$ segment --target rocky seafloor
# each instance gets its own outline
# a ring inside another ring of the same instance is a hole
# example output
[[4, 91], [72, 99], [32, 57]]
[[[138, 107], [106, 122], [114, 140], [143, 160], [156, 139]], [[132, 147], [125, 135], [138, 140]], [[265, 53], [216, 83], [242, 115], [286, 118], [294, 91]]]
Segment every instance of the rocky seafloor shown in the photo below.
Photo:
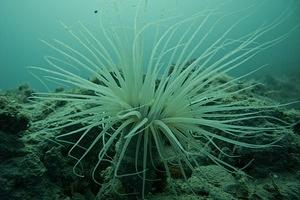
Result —
[[[44, 119], [57, 110], [67, 109], [68, 104], [54, 101], [42, 102], [32, 102], [30, 98], [34, 91], [27, 85], [23, 85], [13, 90], [1, 91], [0, 98], [0, 200], [51, 200], [60, 199], [64, 200], [119, 199], [126, 199], [126, 196], [118, 196], [106, 187], [110, 181], [103, 178], [102, 185], [98, 185], [88, 176], [82, 178], [75, 175], [72, 171], [74, 160], [67, 156], [68, 148], [54, 140], [54, 133], [40, 131], [42, 127], [37, 126], [34, 122]], [[296, 200], [300, 198], [300, 103], [273, 109], [272, 113], [281, 119], [293, 125], [284, 133], [283, 139], [279, 141], [277, 147], [258, 149], [249, 149], [237, 148], [234, 152], [240, 156], [228, 161], [233, 165], [240, 168], [251, 162], [242, 172], [231, 173], [204, 158], [202, 165], [195, 170], [186, 181], [174, 168], [172, 182], [177, 192], [176, 196], [169, 187], [169, 181], [163, 184], [159, 182], [146, 198], [153, 200], [167, 200], [171, 199], [186, 200], [203, 200], [210, 199], [214, 200], [241, 199], [259, 200], [284, 199]], [[300, 99], [300, 74], [290, 74], [288, 78], [267, 76], [260, 80], [263, 84], [241, 94], [240, 98], [253, 98], [259, 101], [266, 101], [273, 104], [291, 102]], [[251, 84], [256, 81], [239, 82], [240, 86]], [[107, 169], [103, 168], [103, 175]], [[225, 81], [230, 78], [224, 77]]]

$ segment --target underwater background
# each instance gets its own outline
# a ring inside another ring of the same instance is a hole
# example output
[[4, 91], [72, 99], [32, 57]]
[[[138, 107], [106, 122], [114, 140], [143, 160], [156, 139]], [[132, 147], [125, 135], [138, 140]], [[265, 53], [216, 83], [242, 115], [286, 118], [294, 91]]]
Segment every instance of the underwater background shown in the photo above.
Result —
[[[1, 89], [13, 88], [24, 83], [29, 83], [33, 88], [42, 90], [46, 89], [40, 85], [28, 71], [26, 67], [30, 65], [35, 65], [44, 64], [43, 57], [47, 52], [48, 47], [40, 42], [39, 39], [50, 39], [55, 38], [63, 41], [67, 41], [69, 37], [65, 32], [59, 21], [62, 21], [70, 27], [80, 21], [92, 26], [98, 23], [99, 15], [107, 14], [109, 20], [114, 20], [116, 9], [121, 13], [123, 17], [127, 15], [129, 20], [137, 3], [133, 0], [122, 1], [114, 0], [118, 4], [118, 8], [107, 6], [106, 1], [92, 0], [87, 1], [81, 0], [46, 0], [42, 1], [36, 0], [26, 0], [22, 1], [14, 0], [1, 0], [0, 5], [0, 14], [1, 12], [0, 25], [1, 29], [0, 36], [0, 59], [1, 63], [0, 84]], [[229, 1], [215, 0], [151, 0], [151, 2], [146, 10], [149, 19], [156, 16], [170, 13], [188, 17], [204, 8], [215, 8], [225, 3], [229, 4], [222, 7], [221, 11], [228, 12], [232, 12], [246, 8], [252, 5], [256, 6], [256, 10], [248, 21], [237, 28], [237, 31], [243, 32], [245, 28], [250, 27], [253, 29], [263, 22], [267, 23], [279, 16], [285, 9], [290, 8], [291, 12], [287, 20], [276, 29], [277, 32], [270, 34], [277, 34], [284, 33], [300, 22], [300, 1], [294, 0], [267, 0], [263, 1], [259, 0], [233, 0]], [[258, 76], [265, 74], [273, 74], [287, 72], [299, 71], [300, 55], [300, 29], [298, 28], [290, 34], [288, 38], [254, 58], [251, 62], [270, 65], [266, 68], [261, 70], [254, 75]], [[238, 74], [242, 74], [249, 70], [247, 66], [238, 68]], [[223, 27], [219, 27], [220, 31], [225, 31], [227, 27], [225, 23]], [[233, 23], [229, 19], [228, 24]], [[247, 63], [248, 67], [252, 63]]]
[[[49, 98], [40, 98], [34, 93], [40, 91], [44, 92], [48, 90], [37, 77], [41, 74], [33, 74], [27, 66], [48, 66], [43, 58], [46, 55], [57, 55], [40, 40], [50, 41], [55, 38], [78, 48], [80, 45], [70, 38], [69, 30], [77, 30], [79, 20], [94, 33], [98, 33], [100, 16], [106, 26], [132, 27], [138, 0], [0, 0], [0, 200], [132, 200], [141, 199], [141, 195], [124, 195], [129, 188], [140, 186], [140, 181], [115, 182], [111, 180], [112, 163], [100, 165], [95, 178], [90, 176], [98, 155], [101, 144], [91, 151], [83, 164], [84, 178], [74, 174], [74, 164], [77, 158], [69, 155], [77, 136], [71, 139], [68, 145], [56, 139], [58, 135], [71, 133], [86, 126], [85, 117], [93, 114], [87, 112], [95, 104], [80, 102], [78, 104]], [[268, 148], [247, 148], [218, 141], [214, 145], [222, 148], [212, 148], [208, 141], [203, 148], [219, 159], [241, 170], [230, 172], [217, 162], [213, 162], [204, 155], [195, 157], [200, 164], [193, 171], [184, 169], [170, 163], [170, 174], [166, 175], [161, 168], [157, 169], [154, 183], [149, 184], [148, 191], [143, 194], [149, 200], [300, 200], [300, 25], [300, 0], [140, 0], [145, 2], [141, 22], [151, 22], [168, 16], [182, 19], [190, 17], [204, 9], [211, 9], [226, 13], [235, 13], [232, 17], [228, 17], [214, 29], [208, 40], [215, 41], [235, 22], [249, 14], [230, 34], [230, 38], [239, 38], [263, 25], [267, 25], [283, 17], [285, 21], [257, 41], [263, 43], [279, 37], [287, 32], [289, 36], [272, 47], [261, 52], [253, 58], [227, 74], [222, 74], [209, 83], [208, 89], [230, 84], [230, 92], [239, 91], [237, 95], [229, 95], [223, 99], [207, 103], [214, 105], [236, 103], [242, 102], [250, 106], [249, 112], [265, 114], [267, 119], [236, 120], [240, 126], [264, 128], [271, 127], [267, 132], [257, 137], [250, 137], [242, 140], [254, 144], [273, 144], [275, 138], [280, 138], [275, 145]], [[57, 94], [69, 92], [80, 98], [87, 96], [94, 97], [96, 93], [80, 88], [63, 88], [48, 84]], [[91, 134], [84, 145], [88, 145], [104, 128], [101, 124], [91, 129]], [[115, 158], [119, 149], [119, 137], [107, 151], [108, 157]], [[267, 66], [240, 80], [234, 78], [248, 73], [267, 63]], [[78, 73], [93, 83], [101, 85], [101, 80]], [[150, 53], [151, 44], [144, 42], [145, 53]], [[168, 149], [168, 141], [164, 141], [168, 155], [173, 155], [172, 149]], [[175, 23], [175, 18], [164, 24], [158, 24], [167, 27]], [[208, 126], [208, 131], [219, 135], [220, 131]], [[238, 116], [244, 114], [233, 111], [223, 114]], [[208, 27], [214, 23], [216, 18], [211, 17], [207, 22]], [[64, 122], [59, 122], [64, 116], [73, 115]], [[80, 122], [66, 126], [68, 120]], [[204, 44], [196, 54], [208, 47]], [[184, 64], [184, 68], [192, 64], [192, 60]], [[146, 37], [153, 38], [151, 29]], [[180, 30], [184, 34], [186, 30], [184, 24]], [[126, 172], [126, 164], [119, 168]], [[91, 121], [104, 120], [97, 118], [91, 118]], [[277, 121], [281, 129], [275, 129]], [[175, 195], [172, 186], [179, 193]], [[268, 108], [261, 111], [255, 108]], [[109, 129], [114, 131], [118, 125]], [[187, 170], [187, 175], [181, 172]], [[82, 155], [79, 151], [74, 154]]]

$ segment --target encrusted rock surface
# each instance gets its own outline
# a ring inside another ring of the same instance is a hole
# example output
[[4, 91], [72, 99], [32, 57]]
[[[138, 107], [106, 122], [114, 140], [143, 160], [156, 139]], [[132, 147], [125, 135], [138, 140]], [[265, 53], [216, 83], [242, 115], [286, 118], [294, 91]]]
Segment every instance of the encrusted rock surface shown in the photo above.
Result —
[[[90, 171], [83, 171], [87, 175], [83, 178], [74, 175], [72, 171], [75, 160], [67, 156], [69, 147], [58, 143], [55, 139], [55, 132], [43, 131], [43, 123], [34, 123], [56, 112], [67, 110], [71, 112], [81, 108], [71, 106], [64, 102], [49, 101], [45, 102], [32, 102], [30, 98], [33, 92], [26, 84], [15, 90], [5, 91], [0, 94], [0, 200], [59, 199], [68, 200], [74, 199], [78, 200], [101, 199], [126, 199], [126, 197], [115, 193], [111, 188], [112, 183], [119, 191], [123, 191], [120, 182], [111, 182], [109, 175], [111, 166], [107, 165], [101, 168], [99, 179], [101, 185], [97, 185], [89, 176]], [[281, 107], [274, 109], [271, 113], [293, 125], [283, 133], [273, 133], [284, 135], [283, 139], [279, 141], [278, 147], [259, 149], [236, 148], [224, 145], [222, 150], [228, 154], [233, 153], [240, 156], [236, 158], [223, 157], [231, 164], [239, 168], [244, 168], [242, 172], [230, 172], [203, 157], [199, 157], [200, 166], [192, 173], [188, 174], [186, 181], [176, 167], [172, 167], [172, 179], [164, 177], [164, 182], [157, 182], [146, 199], [157, 200], [167, 200], [171, 199], [188, 200], [204, 200], [211, 199], [215, 200], [238, 199], [263, 200], [268, 199], [287, 199], [296, 200], [300, 198], [300, 111], [296, 105], [287, 107]], [[289, 83], [285, 82], [281, 84], [276, 81], [276, 85], [272, 83], [273, 79], [267, 78], [264, 86], [258, 86], [249, 91], [242, 93], [236, 98], [245, 99], [251, 97], [255, 103], [260, 104], [266, 101], [275, 102], [282, 102], [281, 96], [274, 93], [269, 93], [264, 97], [265, 91], [272, 89], [288, 87]], [[214, 84], [229, 81], [230, 77], [225, 76], [217, 80]], [[285, 98], [287, 102], [294, 100], [295, 96], [291, 94], [291, 99]], [[178, 195], [174, 194], [171, 186], [176, 189]], [[259, 137], [250, 142], [263, 139]], [[240, 85], [246, 85], [252, 83], [246, 82]], [[272, 139], [262, 138], [267, 142]], [[91, 157], [91, 163], [96, 157]], [[85, 92], [78, 89], [78, 93]], [[252, 123], [263, 123], [254, 121]], [[224, 158], [216, 154], [220, 158]]]

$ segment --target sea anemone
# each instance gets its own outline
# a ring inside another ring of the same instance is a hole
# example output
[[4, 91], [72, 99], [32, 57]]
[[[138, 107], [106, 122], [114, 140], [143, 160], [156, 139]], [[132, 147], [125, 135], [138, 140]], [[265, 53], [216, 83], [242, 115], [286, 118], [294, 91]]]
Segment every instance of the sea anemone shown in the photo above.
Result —
[[[272, 22], [260, 26], [237, 38], [231, 38], [230, 34], [252, 14], [241, 17], [233, 23], [216, 39], [212, 41], [210, 37], [223, 22], [237, 13], [251, 10], [250, 7], [230, 14], [220, 12], [216, 9], [206, 9], [187, 18], [173, 17], [163, 17], [157, 21], [145, 22], [139, 20], [144, 8], [143, 1], [138, 2], [133, 27], [121, 26], [111, 26], [101, 21], [99, 28], [101, 33], [95, 34], [79, 21], [80, 28], [76, 31], [71, 27], [63, 26], [76, 42], [74, 46], [55, 39], [51, 42], [41, 40], [56, 52], [55, 56], [44, 56], [49, 66], [45, 67], [31, 66], [30, 68], [45, 73], [44, 79], [61, 84], [80, 88], [80, 91], [72, 89], [56, 92], [37, 93], [34, 99], [64, 101], [71, 109], [58, 110], [37, 123], [44, 123], [48, 125], [47, 132], [60, 131], [55, 140], [71, 145], [68, 155], [77, 160], [72, 171], [79, 176], [83, 176], [82, 164], [89, 154], [97, 152], [97, 160], [92, 171], [93, 180], [99, 184], [99, 168], [103, 165], [111, 165], [111, 179], [121, 181], [124, 186], [128, 181], [132, 186], [125, 186], [125, 193], [138, 195], [143, 199], [148, 192], [151, 184], [155, 179], [154, 171], [163, 171], [170, 179], [172, 166], [176, 165], [183, 177], [187, 179], [186, 170], [192, 171], [201, 164], [197, 158], [203, 156], [229, 170], [238, 170], [234, 166], [218, 157], [207, 149], [212, 148], [225, 156], [233, 157], [222, 150], [222, 144], [228, 144], [248, 148], [266, 148], [274, 145], [281, 137], [276, 137], [269, 143], [250, 143], [247, 139], [260, 136], [268, 137], [274, 131], [283, 130], [287, 123], [266, 113], [275, 105], [253, 105], [246, 99], [238, 99], [233, 102], [231, 97], [257, 86], [237, 87], [235, 83], [263, 66], [259, 66], [245, 75], [216, 84], [212, 84], [225, 74], [241, 66], [256, 55], [286, 38], [289, 32], [263, 42], [262, 37], [274, 30], [285, 20], [284, 13]], [[268, 125], [263, 127], [248, 121], [268, 121]], [[93, 75], [93, 80], [85, 77]], [[212, 17], [214, 22], [209, 21]]]

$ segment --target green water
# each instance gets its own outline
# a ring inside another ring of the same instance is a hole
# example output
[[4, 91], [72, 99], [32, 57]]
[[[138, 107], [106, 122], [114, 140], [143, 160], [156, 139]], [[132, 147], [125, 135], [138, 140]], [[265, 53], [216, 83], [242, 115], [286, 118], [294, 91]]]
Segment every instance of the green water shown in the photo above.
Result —
[[[138, 3], [134, 0], [127, 0], [121, 1], [115, 0], [115, 4], [110, 5], [108, 0], [39, 0], [1, 0], [0, 5], [0, 25], [1, 29], [0, 34], [0, 59], [1, 63], [0, 84], [1, 89], [13, 88], [24, 83], [29, 83], [33, 88], [42, 89], [39, 82], [29, 73], [26, 67], [32, 65], [44, 65], [43, 56], [49, 52], [49, 48], [42, 44], [38, 39], [48, 39], [57, 38], [63, 41], [69, 41], [69, 36], [59, 23], [60, 19], [70, 27], [76, 26], [76, 22], [79, 20], [92, 27], [97, 27], [99, 19], [103, 15], [108, 22], [114, 24], [119, 24], [117, 13], [121, 14], [123, 25], [131, 25], [131, 21]], [[219, 12], [230, 13], [253, 6], [255, 11], [245, 22], [237, 27], [234, 34], [242, 34], [254, 29], [264, 23], [269, 23], [281, 14], [285, 9], [289, 9], [289, 15], [283, 24], [263, 38], [266, 40], [287, 32], [300, 23], [300, 3], [296, 0], [267, 0], [263, 1], [257, 0], [234, 0], [230, 1], [218, 0], [186, 0], [182, 1], [178, 0], [148, 0], [147, 7], [143, 11], [145, 15], [144, 20], [145, 22], [157, 19], [163, 16], [176, 16], [187, 17], [206, 8], [215, 9], [219, 7]], [[267, 73], [280, 73], [292, 70], [299, 70], [300, 56], [300, 27], [290, 34], [288, 38], [265, 52], [262, 53], [243, 66], [235, 73], [242, 74], [250, 70], [247, 67], [265, 64], [269, 64], [269, 67], [259, 72], [257, 76]], [[233, 22], [246, 15], [242, 13], [236, 15], [232, 20], [228, 20], [221, 26], [217, 28], [216, 32], [221, 32], [226, 30]], [[217, 39], [218, 34], [211, 36], [212, 40]], [[210, 19], [212, 25], [214, 19]], [[165, 26], [171, 26], [168, 22]]]

